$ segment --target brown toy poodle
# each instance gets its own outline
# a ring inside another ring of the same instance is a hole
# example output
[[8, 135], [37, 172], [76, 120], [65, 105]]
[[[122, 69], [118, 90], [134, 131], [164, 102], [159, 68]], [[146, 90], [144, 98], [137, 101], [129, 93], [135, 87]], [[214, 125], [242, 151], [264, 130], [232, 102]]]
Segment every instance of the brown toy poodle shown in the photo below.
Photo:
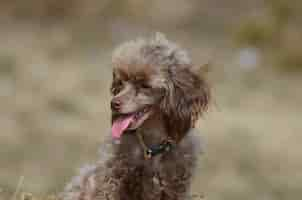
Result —
[[111, 107], [112, 113], [112, 138], [102, 145], [99, 160], [95, 165], [85, 167], [81, 170], [80, 175], [74, 178], [62, 194], [63, 200], [180, 200], [187, 199], [191, 180], [200, 150], [199, 137], [196, 136], [197, 132], [194, 126], [197, 120], [207, 109], [210, 99], [210, 91], [200, 68], [193, 65], [185, 50], [181, 49], [175, 44], [167, 40], [164, 35], [158, 33], [148, 40], [140, 39], [122, 44], [114, 51], [112, 60], [113, 66], [113, 80], [111, 89], [112, 95]]

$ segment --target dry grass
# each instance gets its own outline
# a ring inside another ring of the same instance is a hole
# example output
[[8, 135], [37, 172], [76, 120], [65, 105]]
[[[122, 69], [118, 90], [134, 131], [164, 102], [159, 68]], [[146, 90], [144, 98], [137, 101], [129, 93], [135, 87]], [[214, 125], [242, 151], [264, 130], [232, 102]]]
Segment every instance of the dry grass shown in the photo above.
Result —
[[[105, 135], [109, 134], [109, 95], [108, 90], [111, 76], [110, 59], [111, 44], [107, 43], [84, 48], [72, 49], [69, 35], [59, 29], [54, 31], [55, 36], [51, 36], [41, 30], [23, 29], [8, 31], [0, 36], [0, 88], [1, 92], [0, 113], [1, 128], [0, 143], [0, 200], [14, 199], [51, 199], [55, 196], [45, 197], [61, 191], [64, 185], [82, 164], [96, 160], [98, 146]], [[202, 159], [192, 187], [192, 193], [204, 196], [204, 199], [216, 200], [221, 199], [227, 200], [242, 199], [250, 200], [259, 199], [271, 200], [298, 199], [302, 196], [301, 153], [301, 139], [302, 97], [301, 88], [302, 80], [292, 75], [272, 73], [260, 67], [252, 71], [245, 71], [233, 63], [234, 53], [221, 44], [218, 53], [218, 60], [211, 74], [215, 100], [215, 104], [205, 119], [198, 122], [206, 144], [206, 152]], [[185, 41], [185, 45], [194, 49], [193, 55], [199, 60], [203, 62], [199, 55], [207, 55], [213, 47], [204, 38], [184, 38], [180, 36], [173, 36], [177, 41]], [[16, 186], [20, 177], [24, 177], [21, 186]], [[33, 195], [25, 191], [31, 191]]]

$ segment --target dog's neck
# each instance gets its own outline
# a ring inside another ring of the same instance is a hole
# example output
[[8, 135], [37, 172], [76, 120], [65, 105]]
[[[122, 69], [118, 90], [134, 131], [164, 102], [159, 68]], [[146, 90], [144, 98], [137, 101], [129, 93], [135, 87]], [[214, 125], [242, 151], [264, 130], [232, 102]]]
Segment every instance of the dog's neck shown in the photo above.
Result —
[[134, 132], [127, 133], [122, 136], [121, 141], [119, 147], [119, 151], [123, 152], [124, 153], [128, 153], [132, 152], [139, 151], [143, 153], [142, 145], [139, 140], [138, 136], [137, 138], [137, 134], [141, 135], [146, 146], [151, 146], [160, 144], [163, 140], [167, 139], [168, 135], [168, 134], [165, 127], [164, 120], [160, 117], [162, 116], [155, 116], [155, 115], [145, 121], [143, 125], [136, 130], [136, 133]]
[[146, 144], [147, 145], [153, 145], [158, 143], [165, 139], [167, 139], [168, 136], [163, 119], [158, 115], [157, 115], [145, 121], [143, 125], [137, 130], [139, 134], [141, 134], [143, 137]]

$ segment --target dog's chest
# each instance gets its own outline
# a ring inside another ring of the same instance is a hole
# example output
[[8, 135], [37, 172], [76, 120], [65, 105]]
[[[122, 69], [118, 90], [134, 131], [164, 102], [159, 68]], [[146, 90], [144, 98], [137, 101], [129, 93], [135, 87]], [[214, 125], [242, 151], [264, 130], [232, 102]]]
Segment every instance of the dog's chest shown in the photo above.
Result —
[[[131, 163], [129, 167], [129, 170], [125, 176], [122, 181], [121, 190], [123, 192], [127, 191], [127, 195], [131, 200], [136, 199], [153, 200], [162, 198], [162, 195], [167, 195], [171, 197], [165, 197], [165, 199], [177, 199], [175, 191], [181, 196], [185, 194], [189, 185], [189, 182], [192, 175], [192, 165], [188, 164], [191, 162], [186, 162], [181, 158], [179, 162], [175, 158], [173, 153], [172, 156], [167, 154], [163, 154], [154, 157], [149, 160], [142, 160]], [[177, 155], [180, 156], [182, 157], [184, 155]]]

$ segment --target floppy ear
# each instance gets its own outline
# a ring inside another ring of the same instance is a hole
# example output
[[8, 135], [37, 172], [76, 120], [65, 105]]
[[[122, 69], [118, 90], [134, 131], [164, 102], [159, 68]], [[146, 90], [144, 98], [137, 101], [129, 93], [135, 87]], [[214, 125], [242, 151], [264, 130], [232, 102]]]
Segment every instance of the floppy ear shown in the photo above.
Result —
[[168, 80], [166, 93], [164, 98], [161, 104], [161, 108], [166, 125], [167, 133], [168, 131], [169, 136], [177, 142], [180, 141], [190, 128], [194, 127], [197, 120], [201, 115], [207, 109], [210, 98], [210, 91], [208, 86], [202, 74], [199, 74], [200, 70], [194, 70], [189, 66], [170, 66], [168, 73]]

